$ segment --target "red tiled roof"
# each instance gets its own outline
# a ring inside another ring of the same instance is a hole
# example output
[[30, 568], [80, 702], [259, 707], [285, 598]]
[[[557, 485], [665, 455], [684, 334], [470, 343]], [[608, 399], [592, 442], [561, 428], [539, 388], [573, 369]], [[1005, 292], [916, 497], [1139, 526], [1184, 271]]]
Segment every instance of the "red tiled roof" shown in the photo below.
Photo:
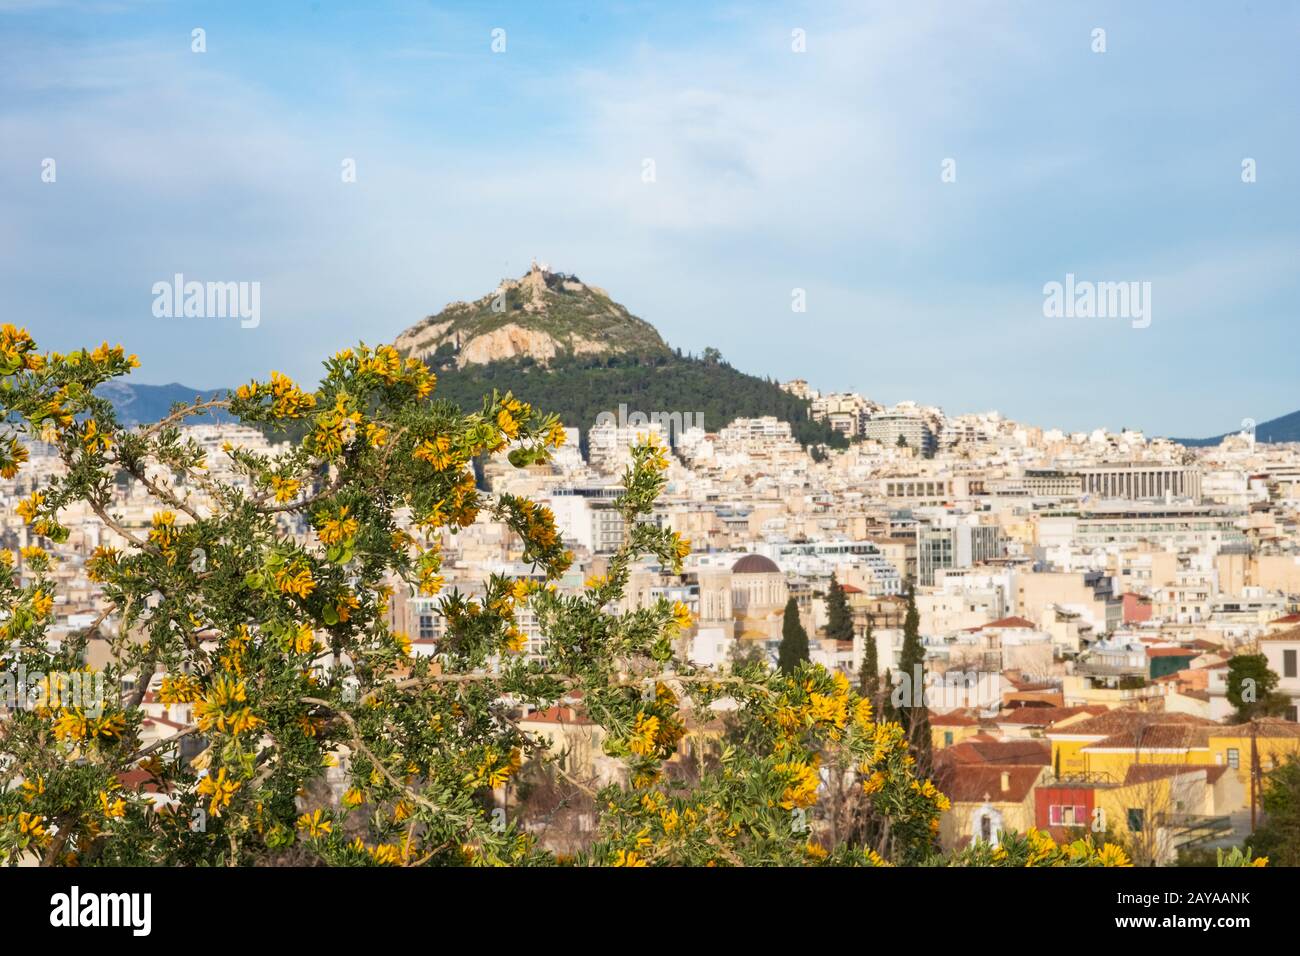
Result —
[[1215, 722], [1208, 719], [1181, 713], [1148, 712], [1132, 708], [1111, 709], [1095, 717], [1057, 729], [1049, 729], [1046, 736], [1076, 736], [1104, 738], [1140, 727], [1155, 725], [1183, 724], [1200, 727], [1215, 726]]
[[1148, 750], [1179, 750], [1207, 747], [1211, 726], [1198, 726], [1181, 723], [1155, 723], [1146, 726], [1137, 725], [1083, 747], [1085, 751], [1093, 750], [1116, 749], [1132, 750], [1136, 753]]
[[1035, 630], [1037, 626], [1032, 622], [1017, 616], [1013, 616], [1000, 619], [975, 627], [967, 629], [970, 633], [986, 629], [1028, 629]]
[[980, 725], [979, 719], [964, 714], [959, 711], [954, 711], [946, 714], [930, 714], [929, 719], [931, 726], [954, 726], [959, 727]]
[[955, 803], [981, 803], [987, 800], [996, 803], [1021, 803], [1027, 799], [1046, 767], [1037, 765], [955, 764], [936, 769], [936, 785]]
[[1148, 782], [1168, 777], [1191, 773], [1204, 772], [1207, 783], [1214, 784], [1229, 768], [1225, 765], [1177, 764], [1149, 764], [1135, 763], [1128, 767], [1124, 781], [1126, 785]]
[[[1287, 738], [1294, 737], [1300, 738], [1300, 724], [1279, 718], [1260, 718], [1255, 721], [1254, 730], [1256, 736], [1267, 737]], [[1217, 728], [1214, 732], [1216, 736], [1228, 736], [1249, 737], [1252, 732], [1252, 726], [1250, 722], [1240, 724], [1226, 725]]]
[[1001, 741], [989, 739], [980, 735], [955, 744], [940, 751], [936, 758], [946, 763], [975, 764], [1033, 765], [1046, 766], [1050, 761], [1051, 746], [1046, 740], [1023, 740]]
[[1083, 713], [1096, 716], [1106, 712], [1107, 708], [1103, 705], [1089, 705], [1085, 706], [1051, 707], [1022, 707], [1002, 712], [996, 719], [996, 723], [1015, 726], [1048, 727], [1058, 722]]

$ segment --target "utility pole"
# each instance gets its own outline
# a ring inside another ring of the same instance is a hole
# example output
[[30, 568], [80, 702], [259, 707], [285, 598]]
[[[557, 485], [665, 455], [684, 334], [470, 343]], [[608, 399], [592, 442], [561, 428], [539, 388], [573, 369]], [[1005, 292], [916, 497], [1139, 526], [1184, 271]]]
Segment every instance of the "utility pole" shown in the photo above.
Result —
[[1256, 827], [1259, 764], [1257, 746], [1257, 729], [1256, 718], [1251, 717], [1251, 765], [1250, 774], [1251, 796], [1251, 833], [1255, 833]]

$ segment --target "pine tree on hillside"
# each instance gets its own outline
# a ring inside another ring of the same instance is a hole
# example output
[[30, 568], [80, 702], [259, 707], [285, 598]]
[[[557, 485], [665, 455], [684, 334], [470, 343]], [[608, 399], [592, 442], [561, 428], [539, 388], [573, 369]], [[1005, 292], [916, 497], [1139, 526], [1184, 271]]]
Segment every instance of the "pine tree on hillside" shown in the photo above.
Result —
[[782, 635], [778, 653], [778, 662], [781, 672], [788, 675], [796, 670], [800, 662], [809, 661], [809, 646], [807, 634], [800, 621], [796, 600], [792, 596], [788, 601], [784, 611]]
[[827, 601], [828, 622], [827, 629], [827, 636], [836, 640], [853, 640], [853, 624], [852, 613], [848, 605], [843, 587], [839, 584], [836, 576], [832, 573]]

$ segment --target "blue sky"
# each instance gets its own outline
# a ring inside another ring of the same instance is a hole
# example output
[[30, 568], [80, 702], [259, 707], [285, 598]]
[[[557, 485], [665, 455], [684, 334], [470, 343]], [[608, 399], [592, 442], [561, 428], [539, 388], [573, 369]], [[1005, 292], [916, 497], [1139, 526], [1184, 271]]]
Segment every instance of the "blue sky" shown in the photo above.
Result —
[[[739, 369], [942, 406], [951, 413], [992, 409], [1039, 425], [1141, 427], [1154, 434], [1209, 435], [1300, 409], [1294, 344], [1300, 298], [1300, 6], [1285, 2], [993, 3], [712, 4], [707, 2], [363, 3], [0, 0], [0, 307], [50, 349], [119, 340], [142, 357], [138, 381], [217, 388], [277, 369], [311, 379], [322, 355], [360, 339], [379, 343], [450, 301], [481, 296], [536, 258], [602, 287], [687, 351], [715, 345]], [[261, 282], [261, 325], [243, 330], [235, 319], [155, 319], [151, 286], [179, 271], [189, 279]], [[1042, 286], [1069, 273], [1088, 280], [1152, 282], [1152, 325], [1138, 330], [1122, 319], [1045, 319]], [[791, 313], [793, 288], [806, 289], [807, 312]], [[192, 29], [206, 30], [206, 53], [191, 53]], [[1241, 182], [1241, 161], [1256, 160], [1257, 182]], [[56, 159], [57, 182], [41, 182], [43, 159]], [[341, 163], [354, 158], [358, 181], [342, 183]], [[806, 31], [806, 53], [791, 51], [793, 29]], [[940, 181], [946, 158], [956, 160], [956, 182]], [[1093, 53], [1093, 29], [1105, 29], [1106, 52]], [[642, 182], [643, 160], [654, 159], [656, 182]], [[505, 29], [505, 53], [490, 49], [496, 28]]]

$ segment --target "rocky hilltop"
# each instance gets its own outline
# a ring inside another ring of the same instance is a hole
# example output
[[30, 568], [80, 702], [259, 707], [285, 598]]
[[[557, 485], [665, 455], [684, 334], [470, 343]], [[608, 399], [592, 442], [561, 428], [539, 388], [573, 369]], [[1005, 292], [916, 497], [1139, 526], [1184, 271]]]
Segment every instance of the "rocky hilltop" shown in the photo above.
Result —
[[435, 315], [429, 316], [399, 335], [393, 344], [400, 351], [439, 367], [484, 365], [496, 362], [529, 359], [545, 368], [560, 359], [623, 355], [651, 358], [669, 354], [669, 349], [654, 328], [611, 299], [603, 289], [584, 283], [574, 275], [553, 272], [535, 262], [529, 272], [519, 279], [504, 279], [496, 290], [473, 302], [454, 302]]

